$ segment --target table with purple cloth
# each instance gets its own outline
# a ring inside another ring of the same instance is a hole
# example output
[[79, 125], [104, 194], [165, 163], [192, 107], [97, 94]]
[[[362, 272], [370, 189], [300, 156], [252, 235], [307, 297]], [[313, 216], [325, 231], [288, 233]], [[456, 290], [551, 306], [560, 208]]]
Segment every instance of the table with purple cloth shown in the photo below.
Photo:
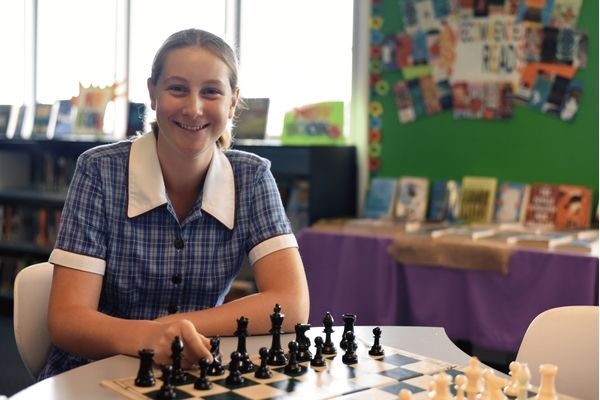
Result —
[[298, 241], [307, 276], [310, 292], [310, 324], [321, 326], [324, 314], [329, 310], [339, 323], [342, 313], [357, 314], [357, 324], [368, 325], [441, 326], [452, 340], [465, 340], [480, 347], [516, 354], [525, 332], [531, 321], [541, 312], [551, 308], [570, 305], [598, 305], [598, 257], [586, 255], [556, 253], [543, 250], [516, 249], [511, 253], [507, 272], [472, 270], [435, 266], [404, 264], [397, 263], [387, 250], [395, 238], [391, 235], [366, 235], [344, 232], [330, 232], [307, 228], [299, 234]]

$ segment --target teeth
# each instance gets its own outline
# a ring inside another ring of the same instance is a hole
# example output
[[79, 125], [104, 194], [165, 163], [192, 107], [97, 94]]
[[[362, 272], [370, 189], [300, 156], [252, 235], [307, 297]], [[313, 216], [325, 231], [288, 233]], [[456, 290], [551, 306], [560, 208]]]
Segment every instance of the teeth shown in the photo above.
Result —
[[200, 130], [208, 126], [208, 124], [200, 125], [189, 125], [179, 122], [178, 124], [183, 128], [187, 130]]

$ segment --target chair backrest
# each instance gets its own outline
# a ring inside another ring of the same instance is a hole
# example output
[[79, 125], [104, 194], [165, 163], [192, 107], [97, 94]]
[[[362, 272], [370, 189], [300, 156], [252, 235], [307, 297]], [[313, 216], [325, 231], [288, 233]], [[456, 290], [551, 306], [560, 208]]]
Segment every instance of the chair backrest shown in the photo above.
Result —
[[559, 393], [583, 399], [598, 399], [598, 378], [599, 368], [598, 364], [599, 338], [599, 306], [565, 306], [551, 309], [543, 312], [532, 321], [525, 334], [517, 355], [517, 361], [527, 363], [531, 372], [531, 383], [536, 386], [540, 384], [539, 365], [549, 363], [557, 366], [556, 387]]
[[17, 347], [24, 364], [32, 376], [36, 378], [46, 361], [51, 347], [47, 325], [47, 312], [53, 272], [53, 265], [47, 262], [27, 266], [17, 274], [14, 286], [14, 330]]

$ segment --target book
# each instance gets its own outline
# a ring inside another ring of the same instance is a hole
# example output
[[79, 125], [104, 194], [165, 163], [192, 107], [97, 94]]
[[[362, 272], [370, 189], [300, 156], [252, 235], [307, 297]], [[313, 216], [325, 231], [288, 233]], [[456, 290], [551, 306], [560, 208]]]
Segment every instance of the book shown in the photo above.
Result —
[[598, 254], [599, 246], [598, 238], [593, 239], [574, 239], [568, 242], [561, 244], [556, 245], [553, 250], [559, 251], [570, 252], [584, 254]]
[[488, 228], [467, 226], [462, 226], [455, 228], [443, 235], [445, 239], [446, 238], [477, 240], [482, 238], [489, 237], [495, 234], [496, 230], [492, 228]]
[[592, 207], [592, 193], [590, 189], [583, 186], [575, 185], [559, 185], [556, 207], [556, 218], [554, 224], [557, 229], [589, 228], [590, 222]]
[[529, 200], [530, 186], [529, 184], [509, 181], [503, 181], [498, 187], [498, 191], [495, 204], [494, 222], [501, 223], [523, 223], [525, 219], [526, 206]]
[[514, 245], [520, 237], [530, 234], [517, 230], [501, 230], [497, 231], [492, 235], [481, 238], [480, 240], [485, 241], [489, 241], [497, 243], [503, 243], [509, 245]]
[[243, 106], [239, 110], [234, 122], [232, 132], [234, 139], [264, 139], [266, 135], [270, 98], [243, 98]]
[[75, 119], [76, 111], [76, 107], [72, 105], [72, 100], [59, 100], [54, 102], [49, 119], [47, 134], [47, 138], [58, 138], [67, 136], [73, 134], [73, 126]]
[[491, 223], [493, 218], [495, 199], [496, 201], [497, 179], [493, 177], [471, 176], [464, 176], [462, 182], [461, 189], [460, 212], [460, 220], [470, 223]]
[[535, 183], [531, 185], [529, 202], [527, 206], [525, 221], [525, 225], [547, 228], [553, 228], [555, 223], [557, 209], [558, 191], [558, 185], [542, 183]]
[[450, 221], [450, 222], [458, 220], [458, 209], [460, 197], [460, 182], [453, 180], [436, 180], [431, 183], [429, 209], [427, 219], [433, 222]]
[[47, 139], [47, 134], [49, 121], [52, 108], [52, 105], [50, 104], [37, 103], [34, 107], [33, 124], [31, 132], [31, 138], [40, 138]]
[[10, 118], [12, 109], [12, 105], [0, 105], [0, 138], [7, 138], [8, 136], [8, 131]]
[[21, 138], [23, 133], [23, 126], [25, 122], [25, 118], [27, 109], [27, 105], [21, 105], [12, 109], [11, 116], [9, 120], [9, 125], [7, 137], [11, 138]]
[[396, 200], [395, 215], [398, 220], [413, 222], [425, 221], [428, 202], [429, 182], [428, 178], [408, 176], [403, 176], [398, 180], [397, 195]]
[[367, 218], [392, 218], [394, 214], [395, 199], [398, 181], [396, 178], [380, 177], [372, 177], [366, 197], [363, 215]]
[[532, 234], [524, 234], [518, 237], [516, 241], [516, 245], [522, 247], [528, 247], [552, 249], [558, 245], [568, 243], [574, 239], [574, 235], [568, 233], [560, 232], [544, 232], [546, 233]]

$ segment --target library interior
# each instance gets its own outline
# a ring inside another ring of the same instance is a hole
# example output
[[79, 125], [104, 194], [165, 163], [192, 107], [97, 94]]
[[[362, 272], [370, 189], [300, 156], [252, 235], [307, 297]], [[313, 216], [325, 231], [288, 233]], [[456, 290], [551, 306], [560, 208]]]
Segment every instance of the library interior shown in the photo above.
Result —
[[0, 81], [0, 399], [339, 399], [599, 399], [599, 239], [598, 2], [590, 0], [224, 0], [216, 3], [193, 0], [10, 0], [0, 2], [0, 47], [6, 56]]

